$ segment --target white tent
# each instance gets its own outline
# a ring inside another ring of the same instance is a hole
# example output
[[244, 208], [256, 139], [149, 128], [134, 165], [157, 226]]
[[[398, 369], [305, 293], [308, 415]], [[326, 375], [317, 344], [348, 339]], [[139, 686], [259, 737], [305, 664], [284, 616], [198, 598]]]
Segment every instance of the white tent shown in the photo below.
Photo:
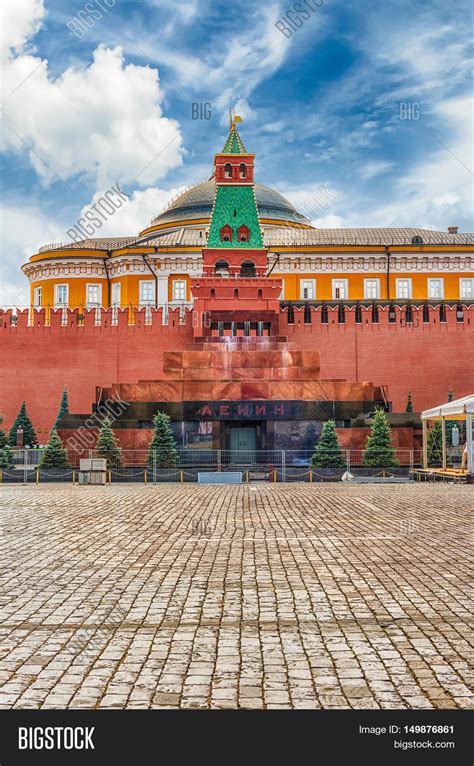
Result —
[[421, 413], [423, 429], [423, 460], [424, 468], [427, 468], [427, 446], [428, 424], [428, 420], [435, 421], [440, 420], [442, 425], [443, 463], [443, 468], [446, 468], [446, 434], [445, 425], [446, 419], [466, 420], [466, 432], [468, 449], [467, 464], [468, 473], [474, 474], [473, 433], [474, 394], [471, 395], [449, 402], [443, 404], [425, 411]]

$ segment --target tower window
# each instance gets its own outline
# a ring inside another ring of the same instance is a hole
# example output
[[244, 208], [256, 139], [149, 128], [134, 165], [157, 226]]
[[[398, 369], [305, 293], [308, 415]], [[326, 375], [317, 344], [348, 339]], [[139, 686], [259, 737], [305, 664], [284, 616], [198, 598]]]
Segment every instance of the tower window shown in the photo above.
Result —
[[231, 226], [227, 224], [221, 228], [220, 233], [221, 241], [226, 242], [231, 242], [233, 237], [233, 231]]
[[217, 261], [215, 265], [215, 274], [221, 276], [229, 276], [229, 266], [228, 262], [221, 260], [222, 261]]
[[245, 163], [241, 163], [239, 167], [239, 177], [242, 178], [246, 178], [246, 167]]
[[238, 229], [237, 233], [238, 241], [239, 242], [245, 242], [249, 241], [250, 235], [250, 229], [244, 224], [242, 224]]
[[231, 178], [232, 176], [232, 167], [231, 163], [226, 163], [224, 167], [224, 177], [227, 178]]
[[242, 263], [240, 273], [241, 277], [247, 277], [247, 278], [256, 276], [255, 265], [252, 261], [246, 261]]

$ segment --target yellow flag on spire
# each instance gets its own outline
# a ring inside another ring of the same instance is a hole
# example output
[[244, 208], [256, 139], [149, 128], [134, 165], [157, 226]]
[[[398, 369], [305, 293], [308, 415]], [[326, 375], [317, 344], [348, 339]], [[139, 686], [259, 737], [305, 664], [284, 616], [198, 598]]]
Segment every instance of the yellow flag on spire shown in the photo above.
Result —
[[242, 122], [242, 118], [240, 116], [236, 115], [235, 114], [233, 120], [234, 124], [238, 122]]

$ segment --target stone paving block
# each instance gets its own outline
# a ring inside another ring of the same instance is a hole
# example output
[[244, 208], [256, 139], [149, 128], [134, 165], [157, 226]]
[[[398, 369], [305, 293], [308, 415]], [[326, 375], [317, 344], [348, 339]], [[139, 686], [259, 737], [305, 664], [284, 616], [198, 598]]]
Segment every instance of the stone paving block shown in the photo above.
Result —
[[0, 552], [4, 561], [0, 667], [0, 708], [178, 708], [425, 708], [473, 707], [471, 596], [468, 565], [472, 560], [472, 486], [423, 485], [263, 484], [236, 486], [183, 485], [82, 487], [65, 485], [0, 486]]

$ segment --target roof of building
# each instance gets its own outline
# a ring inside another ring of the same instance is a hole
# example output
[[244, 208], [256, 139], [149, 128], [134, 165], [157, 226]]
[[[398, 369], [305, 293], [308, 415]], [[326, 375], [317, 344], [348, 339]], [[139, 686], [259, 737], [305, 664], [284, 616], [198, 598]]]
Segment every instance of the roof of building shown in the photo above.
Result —
[[[452, 234], [445, 232], [415, 228], [368, 228], [304, 229], [285, 227], [263, 229], [263, 242], [265, 247], [292, 246], [297, 247], [331, 245], [337, 246], [392, 245], [412, 245], [414, 238], [420, 237], [423, 245], [474, 245], [474, 233], [464, 233]], [[155, 233], [140, 238], [132, 237], [86, 239], [79, 242], [56, 243], [43, 247], [40, 252], [67, 249], [89, 249], [112, 250], [134, 245], [145, 245], [153, 247], [204, 246], [208, 243], [202, 231], [185, 227], [171, 232]]]
[[453, 234], [446, 232], [407, 227], [397, 228], [366, 228], [302, 229], [282, 226], [277, 229], [268, 230], [265, 240], [273, 246], [310, 245], [393, 245], [414, 245], [474, 244], [474, 233]]
[[[474, 233], [454, 234], [444, 232], [413, 228], [373, 228], [305, 229], [283, 226], [276, 228], [263, 226], [263, 238], [264, 246], [273, 248], [281, 246], [295, 246], [295, 247], [332, 245], [337, 246], [352, 246], [377, 245], [381, 246], [422, 244], [427, 245], [474, 245]], [[195, 229], [182, 228], [176, 231], [157, 235], [156, 233], [143, 238], [142, 241], [150, 245], [159, 247], [186, 246], [205, 246], [206, 241], [202, 233]], [[414, 241], [418, 236], [422, 241]]]
[[98, 249], [107, 250], [116, 249], [127, 246], [135, 242], [137, 238], [128, 236], [129, 237], [95, 238], [86, 239], [75, 242], [71, 241], [67, 242], [56, 242], [42, 246], [39, 250], [40, 253], [58, 249]]
[[[152, 226], [184, 220], [189, 220], [201, 218], [210, 218], [214, 199], [215, 182], [212, 178], [187, 189], [172, 200], [164, 210], [150, 222]], [[309, 225], [309, 220], [303, 215], [280, 193], [262, 184], [256, 183], [254, 186], [259, 217]]]

